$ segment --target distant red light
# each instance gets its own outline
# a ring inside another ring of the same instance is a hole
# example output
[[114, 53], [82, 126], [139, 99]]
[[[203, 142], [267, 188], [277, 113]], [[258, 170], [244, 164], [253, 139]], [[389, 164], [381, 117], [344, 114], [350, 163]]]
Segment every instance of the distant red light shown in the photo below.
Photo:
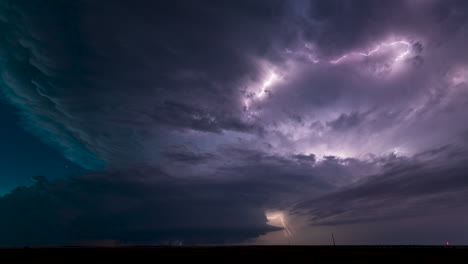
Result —
[[451, 244], [447, 241], [446, 240], [445, 245], [449, 246]]

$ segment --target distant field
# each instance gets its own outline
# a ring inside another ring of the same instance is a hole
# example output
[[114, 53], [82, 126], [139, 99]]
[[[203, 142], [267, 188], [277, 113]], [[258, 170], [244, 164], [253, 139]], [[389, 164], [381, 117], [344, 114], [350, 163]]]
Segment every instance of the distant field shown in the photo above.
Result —
[[0, 263], [123, 263], [174, 263], [180, 261], [190, 261], [188, 263], [285, 263], [377, 263], [398, 261], [402, 263], [443, 263], [465, 263], [468, 258], [468, 246], [452, 246], [446, 247], [428, 246], [297, 246], [221, 246], [217, 247], [135, 247], [113, 248], [87, 248], [79, 247], [57, 248], [6, 248], [0, 249]]

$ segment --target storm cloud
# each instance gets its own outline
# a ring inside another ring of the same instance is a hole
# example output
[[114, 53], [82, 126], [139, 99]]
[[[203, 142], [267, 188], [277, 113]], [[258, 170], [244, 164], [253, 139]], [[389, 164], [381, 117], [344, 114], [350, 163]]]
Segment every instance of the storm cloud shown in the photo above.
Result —
[[377, 174], [369, 177], [352, 185], [315, 199], [298, 203], [295, 208], [298, 213], [304, 213], [309, 216], [309, 221], [315, 224], [324, 225], [334, 225], [356, 223], [365, 223], [381, 220], [398, 219], [412, 217], [452, 213], [457, 211], [461, 212], [466, 210], [467, 174], [466, 162], [468, 157], [466, 147], [444, 146], [443, 147], [419, 154], [412, 158], [404, 158], [390, 157], [385, 161], [384, 170]]
[[[277, 210], [308, 219], [308, 224], [325, 226], [372, 222], [461, 210], [464, 203], [468, 124], [465, 120], [468, 107], [468, 55], [465, 51], [468, 35], [467, 2], [454, 0], [402, 0], [385, 2], [328, 0], [154, 1], [138, 0], [132, 1], [2, 0], [0, 5], [0, 90], [4, 101], [16, 107], [24, 128], [40, 140], [57, 149], [69, 160], [90, 170], [85, 175], [49, 182], [37, 178], [34, 186], [18, 188], [0, 199], [5, 227], [19, 222], [23, 227], [1, 239], [4, 244], [69, 244], [77, 241], [108, 240], [132, 243], [217, 243], [246, 241], [276, 228], [266, 224], [265, 211]], [[32, 227], [26, 219], [36, 219]]]
[[2, 211], [2, 245], [72, 245], [89, 243], [101, 246], [103, 241], [115, 241], [116, 245], [216, 243], [223, 243], [249, 239], [271, 230], [276, 230], [273, 226], [268, 226], [262, 208], [265, 203], [265, 194], [241, 189], [242, 181], [225, 184], [191, 180], [177, 181], [155, 168], [134, 168], [130, 170], [110, 171], [82, 177], [48, 183], [43, 180], [30, 187], [20, 187], [0, 199], [0, 207]]

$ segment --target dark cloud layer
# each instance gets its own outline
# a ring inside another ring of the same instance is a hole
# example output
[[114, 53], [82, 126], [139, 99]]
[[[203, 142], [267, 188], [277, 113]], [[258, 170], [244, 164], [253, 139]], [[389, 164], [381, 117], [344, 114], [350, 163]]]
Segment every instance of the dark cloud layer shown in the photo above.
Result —
[[[1, 245], [70, 245], [85, 244], [100, 245], [111, 240], [118, 245], [171, 244], [178, 243], [189, 244], [236, 243], [251, 239], [278, 228], [266, 224], [265, 212], [269, 210], [285, 210], [300, 197], [315, 197], [333, 188], [338, 179], [331, 174], [335, 171], [344, 171], [339, 177], [356, 177], [356, 171], [352, 163], [360, 162], [360, 166], [371, 166], [360, 161], [342, 161], [331, 156], [322, 164], [314, 164], [311, 156], [284, 158], [252, 150], [225, 148], [210, 156], [211, 163], [205, 160], [206, 155], [180, 154], [167, 156], [179, 166], [183, 165], [181, 171], [175, 170], [170, 162], [166, 167], [174, 173], [168, 173], [163, 169], [142, 165], [112, 170], [96, 171], [84, 176], [49, 182], [45, 177], [33, 177], [35, 184], [30, 187], [20, 187], [0, 198], [0, 208], [2, 212], [1, 228], [3, 236], [0, 241]], [[209, 169], [201, 177], [196, 174], [202, 174], [197, 168], [203, 161]], [[224, 162], [221, 154], [231, 158], [241, 156], [234, 162]], [[174, 146], [173, 151], [181, 149]]]
[[[76, 245], [84, 242], [99, 245], [101, 241], [112, 240], [119, 244], [161, 244], [182, 243], [186, 244], [199, 243], [221, 243], [242, 241], [276, 229], [267, 225], [263, 209], [266, 204], [268, 190], [262, 191], [256, 184], [242, 181], [227, 182], [209, 182], [202, 180], [191, 180], [179, 181], [155, 168], [142, 167], [137, 169], [101, 172], [86, 176], [48, 183], [44, 178], [35, 178], [36, 184], [30, 187], [20, 187], [0, 199], [2, 236], [0, 244], [5, 245]], [[242, 188], [245, 184], [251, 185], [249, 189]]]
[[[211, 1], [132, 1], [2, 0], [0, 4], [0, 87], [3, 99], [17, 108], [25, 128], [41, 140], [61, 151], [65, 157], [91, 171], [86, 176], [50, 182], [38, 177], [34, 186], [20, 188], [1, 198], [2, 228], [9, 233], [0, 240], [4, 244], [68, 244], [76, 241], [113, 240], [129, 243], [169, 243], [174, 240], [189, 243], [237, 242], [253, 238], [273, 228], [266, 224], [265, 211], [272, 210], [290, 211], [310, 219], [312, 224], [336, 225], [402, 218], [463, 208], [465, 188], [466, 138], [468, 126], [465, 120], [468, 103], [468, 56], [465, 51], [468, 35], [467, 5], [465, 1], [417, 0], [380, 1], [308, 0], [287, 1], [273, 0]], [[6, 230], [15, 223], [22, 228]]]
[[145, 147], [149, 136], [160, 137], [159, 129], [188, 129], [219, 133], [223, 130], [251, 132], [259, 129], [257, 125], [248, 123], [241, 117], [244, 108], [238, 104], [243, 92], [239, 88], [241, 79], [254, 78], [257, 71], [254, 59], [268, 53], [270, 38], [274, 32], [279, 5], [272, 1], [266, 9], [262, 7], [263, 3], [246, 1], [234, 4], [224, 1], [203, 2], [193, 5], [183, 1], [159, 2], [137, 1], [133, 3], [114, 1], [106, 2], [82, 1], [68, 5], [66, 1], [51, 1], [39, 4], [28, 1], [13, 2], [5, 1], [3, 11], [4, 43], [2, 47], [6, 56], [3, 71], [4, 90], [9, 100], [20, 107], [24, 114], [31, 131], [43, 135], [44, 140], [60, 145], [69, 158], [90, 168], [96, 167], [98, 160], [109, 162], [144, 159], [137, 150]]
[[365, 179], [355, 184], [319, 198], [297, 204], [295, 209], [309, 216], [309, 220], [314, 224], [327, 225], [333, 225], [375, 221], [436, 214], [443, 214], [448, 211], [466, 211], [466, 194], [468, 190], [467, 171], [467, 165], [468, 153], [466, 147], [445, 146], [417, 155], [412, 159], [389, 157], [384, 166], [384, 170], [380, 173]]

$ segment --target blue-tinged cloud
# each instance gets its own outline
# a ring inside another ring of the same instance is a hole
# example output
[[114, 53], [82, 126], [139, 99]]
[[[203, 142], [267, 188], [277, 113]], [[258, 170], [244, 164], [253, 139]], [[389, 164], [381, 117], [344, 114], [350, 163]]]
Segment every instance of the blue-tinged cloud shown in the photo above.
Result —
[[87, 168], [93, 169], [102, 167], [103, 163], [96, 155], [84, 138], [78, 127], [81, 122], [66, 109], [65, 104], [79, 99], [71, 100], [59, 96], [70, 90], [79, 89], [83, 84], [80, 77], [82, 70], [79, 60], [82, 52], [77, 35], [77, 29], [72, 26], [73, 20], [73, 5], [67, 5], [66, 1], [52, 1], [48, 3], [42, 3], [30, 1], [3, 1], [0, 7], [0, 25], [2, 33], [0, 40], [0, 87], [4, 99], [18, 107], [24, 127], [45, 142], [59, 148], [67, 158]]

